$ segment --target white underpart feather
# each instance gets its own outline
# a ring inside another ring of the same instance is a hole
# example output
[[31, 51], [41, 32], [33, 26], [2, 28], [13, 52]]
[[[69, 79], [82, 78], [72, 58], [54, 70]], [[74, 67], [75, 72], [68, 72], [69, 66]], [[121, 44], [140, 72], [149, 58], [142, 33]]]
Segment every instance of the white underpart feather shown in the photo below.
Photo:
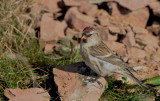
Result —
[[107, 58], [111, 56], [113, 54], [107, 54], [109, 55], [99, 56], [99, 57], [103, 58]]
[[[94, 71], [98, 74], [102, 76], [106, 76], [110, 73], [114, 71], [116, 68], [116, 66], [108, 62], [106, 62], [95, 57], [94, 57], [89, 53], [88, 52], [88, 56], [91, 61], [95, 62], [95, 64], [96, 64], [98, 61], [101, 66], [102, 67], [100, 67], [98, 68], [97, 66], [93, 64], [86, 62], [85, 61], [86, 65], [87, 65]], [[100, 70], [99, 72], [99, 68], [100, 68], [101, 71], [102, 69], [102, 73]], [[102, 57], [107, 57], [105, 56], [109, 57], [107, 55]]]

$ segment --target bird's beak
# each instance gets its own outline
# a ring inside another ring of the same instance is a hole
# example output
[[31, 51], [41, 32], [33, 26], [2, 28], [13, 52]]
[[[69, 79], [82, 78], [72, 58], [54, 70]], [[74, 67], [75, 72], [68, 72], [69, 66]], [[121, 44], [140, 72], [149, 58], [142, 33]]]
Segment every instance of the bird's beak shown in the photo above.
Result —
[[82, 39], [85, 40], [88, 38], [86, 36], [82, 36]]

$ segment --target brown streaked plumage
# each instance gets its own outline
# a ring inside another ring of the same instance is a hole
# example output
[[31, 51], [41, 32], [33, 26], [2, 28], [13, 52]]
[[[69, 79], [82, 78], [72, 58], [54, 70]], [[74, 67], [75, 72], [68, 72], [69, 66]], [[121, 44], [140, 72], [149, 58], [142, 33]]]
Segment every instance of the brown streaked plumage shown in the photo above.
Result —
[[83, 30], [82, 35], [80, 46], [80, 51], [85, 63], [94, 71], [98, 74], [102, 76], [106, 76], [110, 73], [118, 73], [125, 76], [130, 78], [136, 82], [137, 84], [143, 88], [147, 88], [147, 86], [145, 85], [136, 78], [131, 72], [132, 71], [136, 72], [135, 71], [135, 70], [130, 67], [117, 56], [113, 53], [111, 49], [109, 49], [107, 45], [103, 43], [103, 42], [99, 34], [100, 32], [97, 28], [89, 26]]
[[[88, 48], [93, 51], [89, 51], [91, 52], [91, 56], [92, 54], [93, 56], [98, 58], [104, 61], [107, 61], [111, 63], [112, 64], [117, 65], [123, 68], [129, 69], [131, 71], [137, 72], [132, 68], [130, 67], [117, 56], [111, 51], [113, 50], [110, 50], [107, 46], [107, 45], [102, 42], [100, 44], [93, 46], [92, 46]], [[104, 54], [107, 55], [111, 55], [107, 57], [100, 57], [105, 55]]]
[[93, 46], [89, 47], [89, 50], [92, 50], [91, 53], [93, 56], [103, 56], [105, 54], [106, 55], [113, 54], [112, 50], [107, 47], [109, 46], [105, 45], [101, 40], [101, 42]]

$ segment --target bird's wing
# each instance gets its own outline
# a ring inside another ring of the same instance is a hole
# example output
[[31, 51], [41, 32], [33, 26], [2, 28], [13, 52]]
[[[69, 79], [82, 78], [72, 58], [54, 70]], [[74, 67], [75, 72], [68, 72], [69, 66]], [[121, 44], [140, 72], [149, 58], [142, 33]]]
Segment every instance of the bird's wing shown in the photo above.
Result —
[[136, 72], [133, 68], [129, 67], [128, 64], [127, 64], [120, 59], [119, 57], [114, 54], [113, 53], [107, 46], [108, 45], [105, 45], [104, 43], [102, 44], [90, 47], [89, 50], [92, 56], [93, 56], [103, 61], [109, 62], [110, 63], [119, 67], [123, 67], [121, 68], [123, 69]]
[[109, 49], [107, 45], [102, 42], [99, 43], [99, 44], [89, 47], [89, 49], [92, 55], [95, 56], [102, 56], [106, 55], [113, 54], [113, 51], [110, 49]]
[[99, 59], [106, 61], [114, 65], [116, 65], [125, 69], [127, 69], [127, 71], [130, 70], [128, 71], [132, 71], [136, 72], [133, 68], [129, 67], [128, 64], [123, 61], [117, 56], [112, 54], [112, 55], [109, 56], [105, 58], [106, 57], [102, 58], [99, 57]]

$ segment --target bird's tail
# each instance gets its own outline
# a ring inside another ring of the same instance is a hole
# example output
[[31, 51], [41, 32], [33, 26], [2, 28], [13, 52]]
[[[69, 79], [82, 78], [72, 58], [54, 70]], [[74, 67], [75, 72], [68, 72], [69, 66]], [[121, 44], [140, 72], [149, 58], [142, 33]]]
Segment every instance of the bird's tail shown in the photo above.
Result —
[[150, 87], [144, 84], [139, 80], [129, 71], [130, 72], [124, 73], [125, 72], [121, 73], [123, 72], [119, 73], [127, 77], [128, 77], [137, 83], [140, 87], [144, 89], [148, 89]]
[[127, 76], [137, 83], [140, 87], [144, 89], [148, 89], [149, 87], [148, 86], [144, 84], [139, 80], [132, 74], [132, 73]]

